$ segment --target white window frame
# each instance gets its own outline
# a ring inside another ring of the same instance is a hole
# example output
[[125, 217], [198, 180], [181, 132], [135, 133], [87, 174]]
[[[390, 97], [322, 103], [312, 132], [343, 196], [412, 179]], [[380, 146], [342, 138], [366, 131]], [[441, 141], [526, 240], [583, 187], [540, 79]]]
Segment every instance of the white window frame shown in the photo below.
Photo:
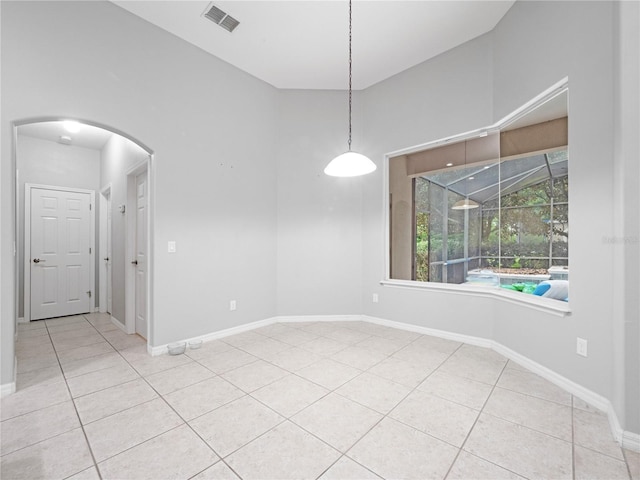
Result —
[[521, 118], [551, 99], [568, 90], [568, 78], [566, 77], [516, 110], [490, 126], [480, 128], [453, 136], [385, 154], [383, 162], [383, 192], [382, 203], [384, 223], [384, 277], [379, 283], [384, 286], [407, 289], [415, 289], [448, 293], [497, 298], [503, 301], [517, 304], [563, 317], [571, 314], [569, 303], [547, 298], [512, 292], [504, 289], [464, 284], [446, 284], [434, 282], [426, 282], [410, 280], [399, 280], [390, 278], [390, 223], [389, 200], [390, 187], [389, 182], [389, 165], [390, 159], [397, 156], [410, 154], [444, 145], [463, 141], [500, 131], [508, 125]]

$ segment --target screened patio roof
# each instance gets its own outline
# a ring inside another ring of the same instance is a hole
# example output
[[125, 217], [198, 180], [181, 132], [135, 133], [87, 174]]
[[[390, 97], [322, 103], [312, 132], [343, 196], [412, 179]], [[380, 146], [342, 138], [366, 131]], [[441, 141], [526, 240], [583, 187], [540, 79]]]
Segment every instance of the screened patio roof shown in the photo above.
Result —
[[433, 174], [422, 175], [423, 178], [452, 191], [482, 204], [503, 195], [518, 191], [547, 179], [565, 177], [568, 173], [568, 162], [567, 149], [554, 152], [513, 159], [482, 165], [469, 165], [464, 168], [438, 172]]

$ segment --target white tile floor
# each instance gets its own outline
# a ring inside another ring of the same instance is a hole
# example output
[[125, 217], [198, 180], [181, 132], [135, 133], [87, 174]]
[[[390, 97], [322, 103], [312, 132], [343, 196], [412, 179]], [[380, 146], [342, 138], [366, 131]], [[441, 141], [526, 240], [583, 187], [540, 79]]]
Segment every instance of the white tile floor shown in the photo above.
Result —
[[1, 478], [6, 479], [267, 479], [414, 479], [640, 479], [640, 454], [621, 450], [612, 438], [605, 415], [529, 371], [490, 350], [362, 322], [329, 322], [278, 324], [204, 344], [202, 348], [177, 356], [149, 357], [141, 337], [126, 335], [114, 326], [106, 314], [90, 314], [18, 325], [18, 392], [1, 400]]

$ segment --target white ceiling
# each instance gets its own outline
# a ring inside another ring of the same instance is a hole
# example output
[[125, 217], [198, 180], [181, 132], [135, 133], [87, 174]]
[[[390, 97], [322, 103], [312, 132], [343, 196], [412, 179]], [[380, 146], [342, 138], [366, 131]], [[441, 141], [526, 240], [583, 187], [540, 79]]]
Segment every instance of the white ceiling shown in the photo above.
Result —
[[79, 124], [80, 130], [75, 133], [68, 132], [65, 128], [62, 121], [49, 121], [18, 126], [18, 134], [26, 136], [55, 142], [59, 142], [60, 136], [67, 136], [71, 138], [71, 145], [97, 150], [101, 150], [114, 133], [103, 129], [84, 124]]
[[[240, 25], [231, 33], [202, 16], [212, 3], [208, 1], [147, 1], [111, 0], [118, 6], [193, 44], [278, 88], [307, 89], [346, 89], [348, 84], [348, 1], [342, 0], [305, 1], [300, 0], [278, 1], [248, 1], [244, 0], [214, 1], [215, 5], [239, 21]], [[444, 52], [493, 29], [516, 0], [424, 1], [353, 0], [353, 89], [363, 89]]]

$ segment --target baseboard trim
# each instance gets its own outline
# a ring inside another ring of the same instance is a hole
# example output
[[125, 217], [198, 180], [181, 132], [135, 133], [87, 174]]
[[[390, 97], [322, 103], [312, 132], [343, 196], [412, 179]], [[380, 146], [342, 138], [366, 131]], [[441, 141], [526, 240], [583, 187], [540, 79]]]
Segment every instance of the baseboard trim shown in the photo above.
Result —
[[295, 316], [282, 316], [274, 317], [275, 322], [284, 323], [297, 323], [320, 322], [345, 322], [362, 321], [363, 317], [362, 315], [297, 315]]
[[[515, 351], [494, 340], [425, 327], [364, 315], [302, 315], [298, 316], [277, 316], [191, 338], [180, 340], [186, 342], [197, 340], [206, 342], [249, 331], [276, 323], [339, 321], [362, 321], [436, 337], [491, 349], [533, 372], [591, 405], [603, 411], [607, 414], [610, 426], [614, 439], [624, 448], [635, 451], [640, 452], [640, 434], [622, 430], [611, 401], [596, 393]], [[156, 346], [147, 345], [148, 353], [153, 356], [167, 354], [167, 344]]]
[[623, 431], [621, 437], [621, 444], [623, 448], [634, 451], [640, 453], [640, 434], [635, 433], [627, 431]]
[[526, 368], [591, 405], [605, 412], [607, 412], [611, 404], [608, 399], [574, 382], [550, 369], [507, 347], [495, 341], [492, 341], [492, 349], [498, 353]]
[[16, 389], [16, 383], [14, 382], [10, 382], [12, 383], [4, 384], [0, 385], [0, 397], [4, 397], [9, 395], [15, 393]]
[[0, 385], [0, 398], [10, 395], [16, 392], [17, 374], [17, 357], [14, 357], [14, 379], [12, 383], [4, 384]]
[[117, 318], [112, 315], [111, 316], [110, 318], [112, 323], [125, 333], [129, 334], [125, 325], [120, 322]]
[[489, 348], [529, 370], [584, 401], [606, 413], [612, 434], [615, 440], [624, 448], [635, 451], [640, 452], [640, 434], [624, 431], [621, 427], [616, 413], [610, 400], [596, 393], [515, 351], [493, 340], [465, 335], [452, 332], [439, 330], [363, 315], [362, 320], [386, 326], [424, 334], [446, 339]]
[[30, 322], [27, 320], [26, 321], [24, 317], [18, 317], [17, 323], [19, 324], [23, 324], [28, 323]]
[[529, 370], [582, 400], [592, 406], [602, 411], [606, 414], [613, 437], [622, 447], [639, 452], [640, 452], [640, 435], [623, 430], [621, 426], [617, 415], [610, 400], [600, 395], [540, 364], [512, 350], [497, 342], [493, 341], [492, 349], [498, 353], [521, 365]]
[[437, 337], [445, 339], [469, 344], [488, 348], [492, 348], [492, 341], [480, 337], [476, 337], [462, 334], [425, 327], [374, 317], [363, 315], [361, 319], [368, 322], [389, 327]]
[[[175, 342], [187, 342], [200, 340], [201, 341], [206, 342], [245, 332], [276, 323], [278, 317], [272, 317], [267, 319], [257, 321], [202, 335], [179, 340]], [[147, 350], [150, 355], [156, 356], [168, 353], [168, 343], [156, 346], [147, 345]]]

